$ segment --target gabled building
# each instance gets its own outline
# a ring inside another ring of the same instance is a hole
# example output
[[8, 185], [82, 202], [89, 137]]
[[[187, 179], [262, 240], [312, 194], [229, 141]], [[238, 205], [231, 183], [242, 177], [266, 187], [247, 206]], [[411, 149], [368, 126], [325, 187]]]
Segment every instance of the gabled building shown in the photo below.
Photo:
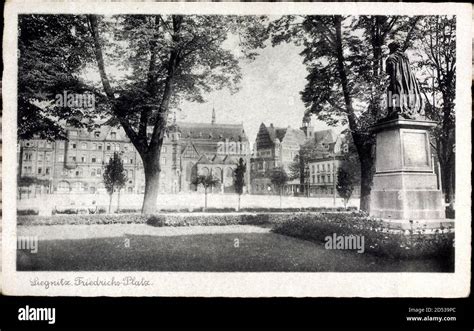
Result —
[[[262, 123], [257, 134], [253, 156], [251, 160], [251, 172], [250, 170], [252, 192], [255, 194], [277, 194], [277, 190], [272, 184], [269, 176], [272, 169], [276, 167], [282, 167], [289, 174], [289, 165], [292, 163], [299, 152], [300, 146], [310, 139], [312, 139], [312, 129], [305, 126], [299, 129], [294, 129], [290, 127], [284, 128], [280, 128], [274, 127], [272, 123], [268, 126]], [[292, 181], [287, 184], [286, 193], [295, 193], [298, 188], [298, 181]]]

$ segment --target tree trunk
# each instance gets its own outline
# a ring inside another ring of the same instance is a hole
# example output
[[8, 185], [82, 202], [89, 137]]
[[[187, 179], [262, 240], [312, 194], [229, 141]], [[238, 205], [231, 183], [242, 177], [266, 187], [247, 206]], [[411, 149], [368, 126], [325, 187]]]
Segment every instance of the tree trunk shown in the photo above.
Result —
[[372, 186], [374, 170], [374, 164], [373, 160], [371, 156], [363, 155], [359, 154], [361, 167], [361, 176], [360, 199], [360, 209], [368, 213], [370, 212], [370, 195]]
[[360, 205], [360, 209], [369, 212], [370, 204], [370, 194], [374, 170], [373, 159], [371, 151], [372, 145], [370, 141], [371, 136], [361, 134], [359, 128], [352, 104], [352, 100], [347, 76], [345, 66], [342, 41], [342, 18], [339, 16], [335, 16], [336, 40], [337, 68], [340, 77], [349, 126], [352, 132], [352, 137], [358, 153], [361, 165], [361, 184]]
[[108, 212], [110, 215], [111, 211], [112, 197], [112, 194], [109, 194], [109, 198], [110, 196], [109, 201], [109, 205]]
[[152, 214], [156, 212], [157, 200], [159, 189], [159, 180], [160, 170], [153, 167], [153, 166], [149, 165], [145, 167], [145, 194], [142, 209], [142, 214]]
[[120, 213], [120, 193], [121, 189], [118, 189], [118, 193], [117, 208], [117, 213]]

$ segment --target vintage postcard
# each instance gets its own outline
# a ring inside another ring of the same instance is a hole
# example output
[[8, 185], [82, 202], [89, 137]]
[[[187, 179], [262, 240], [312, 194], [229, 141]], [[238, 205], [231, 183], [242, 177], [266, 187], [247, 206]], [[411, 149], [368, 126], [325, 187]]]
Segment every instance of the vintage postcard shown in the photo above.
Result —
[[470, 294], [471, 226], [471, 110], [472, 12], [470, 4], [350, 3], [197, 3], [69, 1], [65, 2], [8, 1], [5, 8], [2, 140], [2, 292], [7, 295], [53, 296], [346, 297], [464, 297]]

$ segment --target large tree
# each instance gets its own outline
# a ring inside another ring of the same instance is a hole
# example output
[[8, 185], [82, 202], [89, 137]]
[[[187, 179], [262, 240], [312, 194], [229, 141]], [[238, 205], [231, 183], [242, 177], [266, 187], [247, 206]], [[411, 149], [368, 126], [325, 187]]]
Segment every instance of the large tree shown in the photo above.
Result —
[[330, 125], [347, 125], [349, 129], [360, 160], [361, 174], [361, 195], [360, 208], [368, 211], [370, 204], [370, 194], [374, 169], [374, 157], [373, 153], [374, 139], [368, 128], [384, 115], [385, 109], [381, 106], [385, 89], [385, 76], [382, 63], [383, 46], [395, 37], [403, 39], [404, 48], [409, 48], [419, 17], [379, 16], [347, 16], [330, 15], [328, 16], [285, 16], [271, 24], [270, 29], [274, 45], [284, 42], [293, 42], [302, 48], [303, 63], [308, 67], [307, 85], [302, 92], [302, 99], [307, 108], [307, 112], [313, 114]]
[[433, 133], [435, 150], [440, 163], [442, 184], [446, 199], [449, 203], [454, 199], [455, 179], [455, 121], [456, 67], [456, 17], [438, 16], [428, 16], [422, 18], [416, 34], [416, 54], [419, 58], [417, 62], [419, 70], [423, 72], [421, 83], [421, 90], [425, 94], [426, 116], [438, 124]]
[[[266, 34], [264, 23], [265, 17], [249, 16], [145, 15], [124, 15], [109, 17], [90, 15], [75, 16], [69, 15], [31, 15], [21, 17], [19, 22], [20, 40], [19, 81], [26, 84], [19, 95], [19, 108], [25, 111], [26, 115], [19, 116], [20, 125], [30, 128], [22, 133], [25, 138], [47, 127], [51, 135], [61, 136], [61, 126], [57, 124], [62, 120], [68, 125], [91, 126], [101, 119], [122, 126], [143, 161], [145, 176], [145, 192], [142, 213], [155, 212], [159, 185], [161, 147], [167, 132], [170, 107], [183, 99], [204, 103], [204, 94], [216, 89], [228, 88], [233, 92], [237, 91], [240, 75], [239, 58], [253, 59], [256, 55], [255, 49], [262, 47]], [[55, 94], [64, 90], [80, 93], [90, 93], [96, 95], [96, 106], [92, 109], [59, 107], [51, 101]], [[83, 72], [100, 77], [99, 82], [92, 80], [88, 82], [84, 78]], [[225, 45], [228, 39], [239, 45], [234, 49]]]

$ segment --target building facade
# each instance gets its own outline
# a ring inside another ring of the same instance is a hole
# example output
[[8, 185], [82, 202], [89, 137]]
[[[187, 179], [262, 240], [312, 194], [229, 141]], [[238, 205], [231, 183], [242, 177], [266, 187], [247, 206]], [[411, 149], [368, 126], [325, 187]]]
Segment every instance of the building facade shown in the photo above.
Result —
[[[314, 138], [314, 142], [316, 145], [317, 155], [308, 162], [309, 175], [307, 179], [308, 189], [309, 196], [332, 196], [336, 193], [337, 177], [338, 171], [345, 154], [349, 153], [349, 146], [351, 142], [349, 138], [342, 134], [336, 136], [332, 130], [315, 131]], [[360, 193], [360, 187], [358, 184], [354, 189], [353, 196], [358, 196]]]
[[[341, 134], [337, 135], [331, 130], [315, 131], [310, 122], [307, 118], [300, 129], [286, 128], [275, 128], [272, 123], [268, 127], [261, 123], [254, 147], [254, 155], [251, 160], [251, 186], [253, 194], [275, 194], [279, 193], [270, 180], [270, 172], [275, 167], [281, 167], [290, 175], [289, 165], [294, 162], [300, 151], [302, 145], [308, 143], [313, 144], [316, 155], [307, 162], [306, 167], [305, 182], [301, 184], [300, 179], [295, 179], [288, 182], [283, 191], [285, 195], [298, 195], [302, 194], [312, 196], [333, 196], [336, 189], [337, 173], [344, 153], [348, 153], [348, 140]], [[354, 190], [354, 195], [358, 195], [360, 190], [358, 186]]]
[[[67, 140], [51, 141], [36, 139], [19, 141], [17, 154], [20, 192], [30, 195], [53, 193], [106, 193], [103, 181], [103, 172], [110, 159], [116, 151], [122, 160], [127, 177], [127, 182], [122, 192], [127, 193], [144, 193], [145, 183], [143, 164], [138, 153], [122, 129], [105, 125], [93, 130], [70, 128], [66, 128]], [[233, 192], [233, 171], [241, 157], [249, 164], [250, 154], [249, 143], [242, 124], [217, 124], [213, 116], [213, 123], [183, 123], [175, 122], [165, 137], [161, 152], [160, 193], [174, 193], [194, 191], [199, 189], [192, 184], [193, 177], [199, 174], [212, 174], [220, 180], [220, 186], [214, 189], [215, 192]]]
[[[272, 123], [267, 127], [263, 122], [259, 128], [254, 146], [253, 156], [251, 160], [251, 172], [250, 170], [252, 192], [255, 194], [278, 194], [278, 191], [271, 182], [269, 174], [274, 167], [281, 167], [289, 174], [289, 165], [292, 163], [299, 152], [300, 146], [312, 138], [312, 130], [294, 129], [290, 127], [284, 128], [280, 128], [274, 127]], [[300, 181], [294, 180], [287, 183], [284, 192], [286, 194], [292, 194], [297, 193]]]

